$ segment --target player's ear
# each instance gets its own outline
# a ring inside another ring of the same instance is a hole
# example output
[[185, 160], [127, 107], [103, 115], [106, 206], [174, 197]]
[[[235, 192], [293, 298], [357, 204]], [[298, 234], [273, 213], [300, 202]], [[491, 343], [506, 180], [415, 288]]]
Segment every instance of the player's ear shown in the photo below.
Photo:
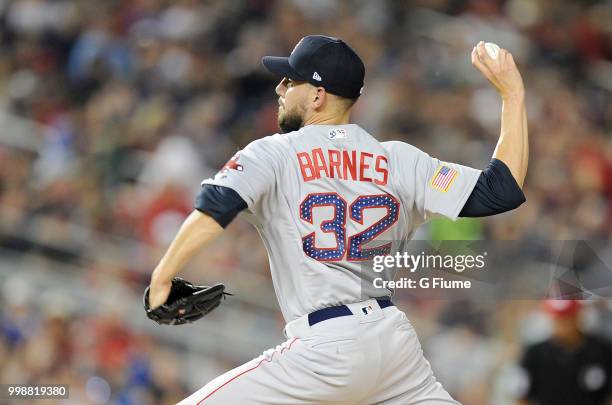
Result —
[[326, 101], [327, 95], [325, 89], [322, 87], [314, 87], [313, 96], [312, 101], [314, 109], [318, 109], [322, 107]]

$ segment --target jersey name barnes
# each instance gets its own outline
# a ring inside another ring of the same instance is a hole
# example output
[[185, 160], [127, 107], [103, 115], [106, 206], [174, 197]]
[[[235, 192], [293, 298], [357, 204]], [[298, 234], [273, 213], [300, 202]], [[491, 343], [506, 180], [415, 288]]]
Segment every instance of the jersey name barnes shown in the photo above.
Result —
[[301, 152], [297, 153], [297, 157], [303, 179], [306, 182], [326, 177], [332, 179], [349, 180], [367, 182], [372, 182], [378, 185], [386, 185], [388, 180], [388, 162], [385, 156], [362, 151], [352, 150], [343, 150], [315, 148], [308, 152]]

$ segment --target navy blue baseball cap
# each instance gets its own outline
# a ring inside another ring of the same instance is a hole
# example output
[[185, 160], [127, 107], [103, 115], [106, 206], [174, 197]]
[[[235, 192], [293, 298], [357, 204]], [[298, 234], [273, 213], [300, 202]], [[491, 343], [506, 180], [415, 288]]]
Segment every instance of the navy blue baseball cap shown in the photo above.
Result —
[[331, 93], [345, 98], [358, 98], [362, 91], [364, 83], [365, 69], [363, 62], [356, 52], [343, 41], [337, 38], [320, 35], [310, 35], [301, 39], [288, 57], [266, 56], [262, 57], [262, 64], [271, 72], [279, 76], [298, 81], [306, 81], [315, 86], [321, 86]]

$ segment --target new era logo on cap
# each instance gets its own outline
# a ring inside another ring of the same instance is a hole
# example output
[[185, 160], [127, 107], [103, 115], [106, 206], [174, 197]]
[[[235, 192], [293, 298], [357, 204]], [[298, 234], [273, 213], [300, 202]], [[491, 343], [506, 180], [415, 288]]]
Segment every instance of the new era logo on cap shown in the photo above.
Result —
[[313, 75], [313, 79], [319, 81], [323, 80], [322, 79], [319, 74], [315, 71]]

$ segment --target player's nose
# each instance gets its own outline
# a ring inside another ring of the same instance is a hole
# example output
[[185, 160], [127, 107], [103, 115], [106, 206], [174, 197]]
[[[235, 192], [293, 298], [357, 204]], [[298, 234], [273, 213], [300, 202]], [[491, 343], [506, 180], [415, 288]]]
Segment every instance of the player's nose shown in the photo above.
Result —
[[286, 91], [286, 90], [285, 79], [281, 80], [277, 86], [276, 85], [275, 91], [278, 96], [283, 97]]

